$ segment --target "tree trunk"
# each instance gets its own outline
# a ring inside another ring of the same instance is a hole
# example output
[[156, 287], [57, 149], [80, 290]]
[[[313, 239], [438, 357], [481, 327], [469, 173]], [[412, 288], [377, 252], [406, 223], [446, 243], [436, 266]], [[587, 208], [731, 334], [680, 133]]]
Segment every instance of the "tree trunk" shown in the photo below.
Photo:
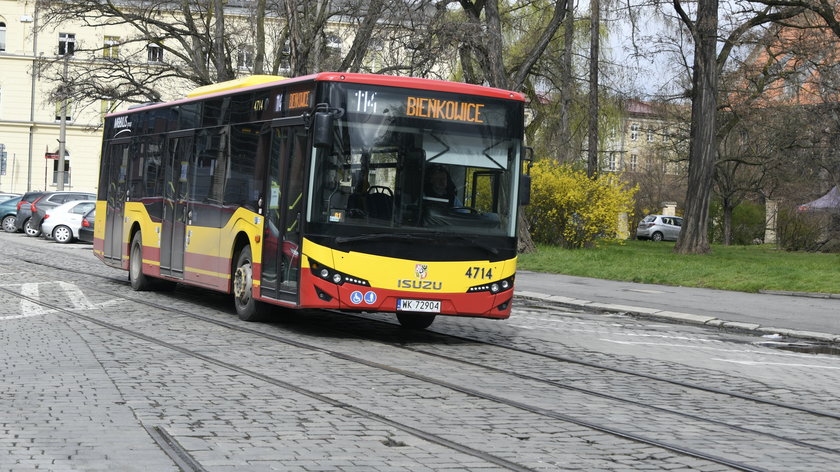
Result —
[[588, 144], [587, 175], [591, 178], [597, 178], [599, 169], [598, 162], [598, 117], [599, 111], [598, 88], [599, 44], [600, 4], [600, 0], [590, 0], [590, 12], [591, 16], [589, 78], [589, 111]]
[[224, 4], [223, 0], [213, 0], [213, 13], [215, 21], [214, 30], [214, 49], [214, 64], [216, 71], [216, 82], [220, 82], [228, 80], [232, 78], [227, 76], [227, 70], [225, 66], [225, 27]]
[[723, 209], [723, 244], [729, 247], [732, 243], [731, 239], [732, 229], [732, 224], [733, 206], [731, 200], [725, 198], [722, 203]]
[[571, 145], [572, 137], [570, 123], [570, 113], [573, 96], [573, 55], [574, 27], [573, 2], [567, 2], [566, 7], [564, 34], [564, 46], [561, 77], [560, 104], [560, 130], [559, 134], [561, 151], [560, 154], [562, 162], [568, 162], [572, 160], [574, 154], [571, 149]]
[[690, 141], [688, 183], [684, 224], [674, 251], [683, 254], [705, 254], [711, 251], [708, 239], [708, 216], [715, 161], [716, 139], [717, 78], [716, 45], [718, 20], [717, 16], [718, 0], [699, 0], [697, 18], [694, 29], [695, 53], [693, 70], [692, 111], [691, 137]]
[[255, 38], [256, 46], [254, 65], [254, 74], [263, 74], [265, 70], [266, 47], [265, 36], [265, 24], [266, 0], [257, 0], [255, 16], [256, 26]]

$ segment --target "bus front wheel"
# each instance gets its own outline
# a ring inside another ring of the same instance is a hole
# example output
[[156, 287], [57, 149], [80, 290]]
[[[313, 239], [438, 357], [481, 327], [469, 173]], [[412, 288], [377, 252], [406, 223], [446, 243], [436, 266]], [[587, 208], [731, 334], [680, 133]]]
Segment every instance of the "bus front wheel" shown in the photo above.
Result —
[[397, 318], [401, 326], [408, 329], [415, 329], [419, 330], [428, 328], [432, 324], [435, 319], [436, 315], [425, 313], [397, 313]]
[[254, 299], [252, 290], [253, 284], [253, 273], [252, 254], [250, 246], [245, 246], [239, 253], [235, 267], [233, 277], [233, 291], [235, 308], [240, 319], [244, 321], [254, 322], [264, 320], [267, 316], [268, 307], [264, 304]]

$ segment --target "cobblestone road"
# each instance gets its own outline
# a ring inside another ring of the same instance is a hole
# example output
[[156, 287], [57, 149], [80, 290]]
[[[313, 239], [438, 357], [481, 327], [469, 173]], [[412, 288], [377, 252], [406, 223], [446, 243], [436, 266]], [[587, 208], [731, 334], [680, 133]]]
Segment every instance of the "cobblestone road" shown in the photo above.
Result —
[[[840, 382], [840, 363], [836, 357], [786, 352], [761, 346], [758, 339], [695, 327], [644, 322], [624, 317], [576, 313], [520, 301], [509, 321], [439, 318], [429, 332], [407, 332], [394, 326], [391, 315], [346, 316], [330, 313], [305, 313], [282, 316], [266, 324], [241, 323], [232, 313], [227, 297], [183, 286], [170, 293], [135, 293], [125, 285], [125, 273], [104, 267], [84, 244], [66, 246], [2, 232], [0, 262], [0, 367], [0, 470], [111, 470], [140, 471], [199, 470], [364, 471], [469, 470], [729, 470], [725, 465], [563, 420], [567, 416], [766, 470], [832, 470], [840, 457], [840, 402], [835, 391]], [[727, 395], [717, 390], [771, 400], [775, 405]], [[836, 415], [827, 417], [784, 407], [780, 403]]]

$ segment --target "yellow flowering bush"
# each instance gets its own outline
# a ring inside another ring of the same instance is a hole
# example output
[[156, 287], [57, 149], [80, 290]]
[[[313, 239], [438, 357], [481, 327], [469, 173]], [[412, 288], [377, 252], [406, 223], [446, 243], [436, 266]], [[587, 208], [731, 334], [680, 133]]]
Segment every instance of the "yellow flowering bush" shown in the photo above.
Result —
[[639, 187], [628, 187], [614, 174], [602, 174], [595, 180], [588, 178], [585, 172], [574, 170], [570, 165], [562, 165], [550, 160], [542, 160], [534, 164], [531, 171], [532, 179], [532, 192], [531, 203], [526, 210], [526, 215], [534, 241], [550, 244], [560, 245], [567, 248], [579, 248], [591, 246], [598, 239], [617, 239], [619, 214], [632, 212], [635, 194]]

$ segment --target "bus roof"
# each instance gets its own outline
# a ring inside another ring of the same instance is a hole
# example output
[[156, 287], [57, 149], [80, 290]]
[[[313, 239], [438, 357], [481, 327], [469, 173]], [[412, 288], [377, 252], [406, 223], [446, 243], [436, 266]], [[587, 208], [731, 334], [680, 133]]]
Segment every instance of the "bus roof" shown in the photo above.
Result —
[[286, 78], [278, 76], [257, 75], [209, 85], [197, 88], [187, 94], [186, 98], [168, 102], [162, 102], [127, 110], [111, 113], [107, 117], [118, 116], [143, 111], [160, 107], [192, 102], [206, 98], [217, 96], [224, 96], [232, 93], [273, 87], [279, 85], [289, 85], [309, 81], [317, 82], [321, 81], [340, 82], [398, 87], [425, 90], [467, 94], [520, 101], [525, 102], [525, 96], [521, 93], [495, 88], [469, 84], [430, 79], [404, 77], [369, 74], [330, 72], [324, 72], [315, 74], [293, 78]]

